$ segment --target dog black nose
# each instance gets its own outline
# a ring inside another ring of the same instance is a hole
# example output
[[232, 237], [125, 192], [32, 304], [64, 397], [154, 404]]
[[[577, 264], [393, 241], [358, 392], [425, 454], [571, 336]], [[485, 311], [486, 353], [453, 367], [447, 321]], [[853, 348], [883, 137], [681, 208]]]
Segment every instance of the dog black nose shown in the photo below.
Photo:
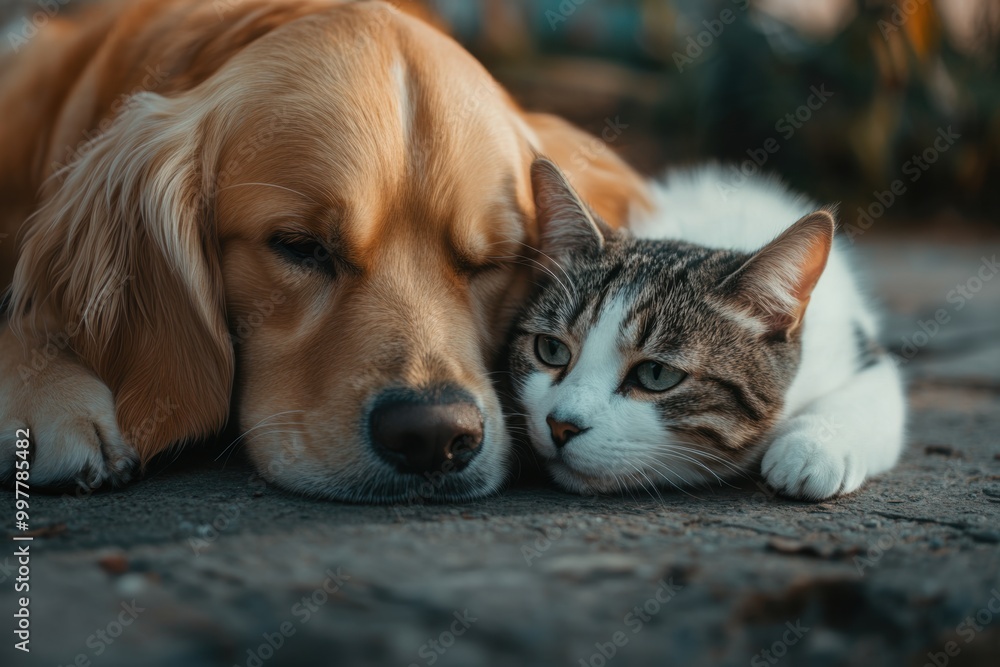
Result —
[[547, 416], [546, 421], [549, 426], [553, 442], [557, 448], [562, 448], [572, 438], [587, 430], [571, 422], [558, 420], [551, 414]]
[[372, 445], [379, 456], [396, 467], [401, 472], [418, 474], [432, 471], [453, 472], [463, 470], [478, 452], [483, 440], [483, 416], [479, 409], [465, 393], [451, 391], [390, 397], [379, 401], [371, 412], [370, 423]]

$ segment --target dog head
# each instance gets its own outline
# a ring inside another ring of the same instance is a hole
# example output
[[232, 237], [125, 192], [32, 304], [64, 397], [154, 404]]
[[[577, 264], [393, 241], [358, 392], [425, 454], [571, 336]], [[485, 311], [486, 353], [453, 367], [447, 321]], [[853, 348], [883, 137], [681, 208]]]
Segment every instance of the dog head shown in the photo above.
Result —
[[12, 310], [16, 319], [42, 327], [71, 322], [73, 348], [115, 392], [120, 428], [146, 458], [174, 443], [214, 434], [235, 413], [251, 458], [265, 477], [293, 490], [345, 500], [398, 502], [471, 497], [491, 492], [502, 483], [509, 446], [499, 402], [488, 372], [512, 312], [526, 289], [525, 246], [533, 241], [533, 206], [528, 173], [539, 138], [481, 66], [450, 39], [382, 4], [340, 6], [280, 26], [238, 53], [211, 77], [179, 95], [139, 94], [83, 156], [58, 176], [27, 234], [15, 278]]

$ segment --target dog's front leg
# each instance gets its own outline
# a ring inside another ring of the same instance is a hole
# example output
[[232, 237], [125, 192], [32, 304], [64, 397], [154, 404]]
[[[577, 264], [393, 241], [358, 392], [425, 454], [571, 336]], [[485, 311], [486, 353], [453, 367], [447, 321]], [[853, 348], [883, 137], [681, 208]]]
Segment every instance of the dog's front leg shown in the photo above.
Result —
[[[5, 321], [0, 320], [0, 479], [10, 482], [18, 470], [28, 470], [31, 487], [52, 487], [76, 485], [86, 488], [96, 488], [107, 484], [120, 485], [130, 480], [139, 460], [137, 452], [127, 443], [116, 422], [114, 398], [110, 389], [76, 358], [68, 346], [68, 340], [56, 334], [43, 339], [18, 340]], [[18, 449], [24, 449], [24, 440], [30, 441], [30, 453], [18, 455]]]

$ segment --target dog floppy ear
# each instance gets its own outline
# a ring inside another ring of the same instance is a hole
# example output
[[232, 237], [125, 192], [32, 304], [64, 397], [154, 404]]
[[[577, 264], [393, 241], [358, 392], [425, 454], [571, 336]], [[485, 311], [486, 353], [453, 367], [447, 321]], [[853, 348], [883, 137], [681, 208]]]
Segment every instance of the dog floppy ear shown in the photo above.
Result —
[[28, 223], [12, 288], [10, 318], [14, 328], [37, 339], [58, 336], [114, 391], [119, 428], [145, 461], [171, 444], [211, 434], [222, 428], [228, 415], [234, 365], [233, 352], [224, 314], [224, 299], [216, 240], [204, 194], [209, 181], [200, 148], [202, 133], [198, 116], [182, 102], [145, 92], [136, 96], [109, 129], [76, 161], [54, 176], [40, 208]]

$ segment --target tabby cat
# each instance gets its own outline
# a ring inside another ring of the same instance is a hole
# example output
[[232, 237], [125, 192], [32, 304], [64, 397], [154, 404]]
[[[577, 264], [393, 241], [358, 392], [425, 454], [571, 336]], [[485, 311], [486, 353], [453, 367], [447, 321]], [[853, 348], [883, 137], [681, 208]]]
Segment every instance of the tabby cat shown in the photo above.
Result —
[[583, 203], [554, 164], [539, 157], [531, 171], [541, 231], [538, 287], [513, 327], [509, 361], [513, 389], [532, 444], [559, 485], [579, 493], [616, 492], [658, 486], [688, 487], [759, 471], [770, 486], [787, 496], [817, 500], [857, 490], [869, 476], [888, 470], [898, 460], [903, 440], [905, 405], [900, 378], [891, 358], [877, 345], [877, 321], [862, 296], [835, 231], [834, 214], [786, 191], [778, 182], [759, 178], [724, 196], [725, 172], [716, 166], [674, 174], [655, 188], [656, 213], [634, 221], [630, 232], [612, 231]]

